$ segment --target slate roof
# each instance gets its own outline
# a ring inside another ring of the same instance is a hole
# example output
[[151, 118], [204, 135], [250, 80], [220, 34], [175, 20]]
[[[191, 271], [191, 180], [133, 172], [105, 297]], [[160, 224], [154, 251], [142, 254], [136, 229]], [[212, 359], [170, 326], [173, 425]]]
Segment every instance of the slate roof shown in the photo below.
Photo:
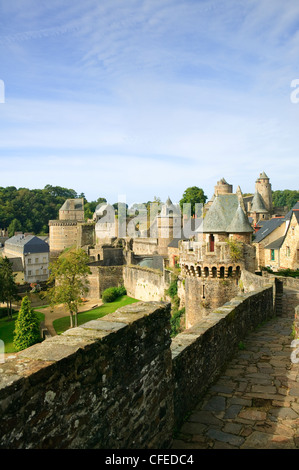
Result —
[[285, 237], [284, 235], [273, 242], [266, 246], [265, 245], [265, 249], [274, 249], [279, 250], [282, 245], [284, 241]]
[[252, 204], [250, 212], [262, 213], [266, 213], [268, 212], [266, 208], [265, 207], [263, 200], [259, 192], [256, 191], [252, 200]]
[[285, 221], [285, 219], [283, 218], [272, 218], [272, 219], [265, 221], [262, 227], [256, 234], [256, 236], [254, 240], [254, 243], [258, 243], [260, 242], [277, 228], [281, 226]]
[[298, 221], [297, 212], [298, 210], [299, 212], [299, 200], [286, 215], [285, 219], [288, 220], [289, 220], [292, 218], [293, 212], [294, 210]]
[[49, 245], [43, 240], [38, 237], [33, 235], [29, 235], [25, 236], [21, 234], [20, 235], [16, 235], [12, 237], [5, 242], [5, 246], [13, 246], [18, 250], [15, 250], [25, 254], [34, 253], [44, 253], [49, 252]]
[[234, 194], [227, 194], [223, 195], [217, 195], [203, 220], [203, 232], [207, 233], [247, 233], [254, 232], [249, 222], [248, 218], [243, 211], [240, 205], [238, 195]]
[[[64, 203], [60, 209], [61, 211], [74, 210], [83, 210], [84, 208], [84, 206], [83, 199], [67, 199]], [[73, 200], [74, 202], [74, 207], [73, 204]]]

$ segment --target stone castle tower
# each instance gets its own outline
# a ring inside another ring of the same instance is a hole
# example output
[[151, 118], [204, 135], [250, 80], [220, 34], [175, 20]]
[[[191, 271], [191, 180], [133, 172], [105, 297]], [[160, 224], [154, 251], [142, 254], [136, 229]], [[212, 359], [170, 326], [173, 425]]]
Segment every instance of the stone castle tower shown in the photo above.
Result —
[[262, 172], [261, 174], [260, 172], [259, 178], [256, 180], [255, 189], [260, 195], [266, 209], [269, 213], [271, 215], [273, 211], [272, 196], [272, 189], [269, 178], [265, 173], [266, 172]]
[[169, 197], [166, 202], [162, 207], [161, 213], [157, 216], [158, 246], [158, 254], [162, 256], [168, 256], [168, 246], [171, 241], [175, 238], [181, 238], [181, 214], [179, 210], [172, 202]]

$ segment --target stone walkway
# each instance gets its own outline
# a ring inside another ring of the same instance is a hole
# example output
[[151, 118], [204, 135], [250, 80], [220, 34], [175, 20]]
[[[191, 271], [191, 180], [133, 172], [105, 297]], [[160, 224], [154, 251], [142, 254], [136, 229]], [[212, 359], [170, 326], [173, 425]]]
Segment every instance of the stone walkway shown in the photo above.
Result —
[[172, 449], [294, 449], [299, 448], [299, 362], [299, 351], [291, 347], [292, 339], [291, 335], [294, 318], [294, 309], [292, 308], [281, 316], [273, 319], [250, 334], [243, 340], [244, 347], [238, 350], [223, 374], [215, 384], [211, 386], [204, 398], [190, 415], [176, 435]]

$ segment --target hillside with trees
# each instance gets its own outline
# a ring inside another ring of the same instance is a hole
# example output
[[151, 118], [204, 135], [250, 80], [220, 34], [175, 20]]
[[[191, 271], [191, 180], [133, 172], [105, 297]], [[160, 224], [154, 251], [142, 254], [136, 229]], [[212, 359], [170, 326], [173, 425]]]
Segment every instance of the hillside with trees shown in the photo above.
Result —
[[77, 194], [75, 190], [56, 186], [46, 185], [44, 189], [34, 189], [10, 187], [0, 187], [0, 228], [7, 228], [10, 237], [17, 231], [28, 232], [41, 235], [49, 232], [48, 221], [58, 219], [59, 210], [67, 198], [79, 198], [83, 197], [85, 200], [85, 212], [86, 218], [91, 218], [95, 208], [99, 202], [104, 202], [106, 198], [100, 198], [96, 201], [88, 202], [85, 198], [84, 194]]

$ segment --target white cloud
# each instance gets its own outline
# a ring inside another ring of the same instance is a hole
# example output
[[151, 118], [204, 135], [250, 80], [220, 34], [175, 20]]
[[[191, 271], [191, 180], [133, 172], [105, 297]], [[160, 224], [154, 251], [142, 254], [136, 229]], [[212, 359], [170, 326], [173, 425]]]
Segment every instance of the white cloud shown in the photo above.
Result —
[[[297, 135], [299, 107], [290, 103], [291, 80], [297, 78], [298, 50], [298, 35], [295, 26], [299, 16], [299, 5], [293, 0], [265, 0], [241, 2], [234, 0], [203, 1], [153, 0], [121, 0], [75, 2], [54, 0], [50, 3], [21, 0], [8, 3], [0, 0], [3, 12], [0, 44], [7, 101], [0, 105], [0, 156], [4, 181], [21, 186], [25, 174], [28, 185], [58, 184], [71, 187], [92, 197], [125, 193], [132, 200], [146, 200], [156, 195], [178, 199], [188, 185], [202, 186], [210, 194], [216, 181], [223, 176], [246, 191], [250, 191], [259, 172], [265, 170], [273, 181], [273, 188], [297, 186], [296, 172], [290, 172], [287, 166], [295, 166], [298, 149]], [[19, 163], [13, 166], [6, 163], [8, 158]], [[31, 161], [31, 172], [26, 170]]]

